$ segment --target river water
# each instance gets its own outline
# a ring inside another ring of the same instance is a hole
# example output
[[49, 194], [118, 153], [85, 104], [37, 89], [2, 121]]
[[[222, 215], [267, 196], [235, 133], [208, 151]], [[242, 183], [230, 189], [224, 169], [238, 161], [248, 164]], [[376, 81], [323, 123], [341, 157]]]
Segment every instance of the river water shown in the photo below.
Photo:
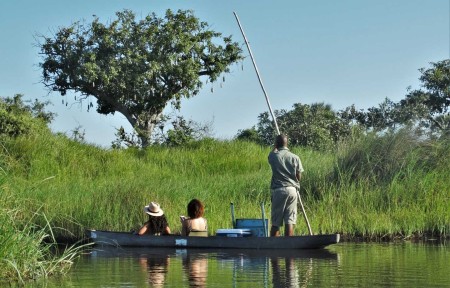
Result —
[[448, 243], [417, 243], [403, 242], [401, 243], [343, 243], [332, 245], [325, 249], [317, 250], [285, 251], [245, 250], [148, 249], [136, 248], [130, 249], [99, 247], [86, 252], [75, 264], [68, 274], [61, 279], [52, 279], [45, 282], [45, 287], [250, 287], [254, 288], [271, 287], [450, 287], [450, 251]]

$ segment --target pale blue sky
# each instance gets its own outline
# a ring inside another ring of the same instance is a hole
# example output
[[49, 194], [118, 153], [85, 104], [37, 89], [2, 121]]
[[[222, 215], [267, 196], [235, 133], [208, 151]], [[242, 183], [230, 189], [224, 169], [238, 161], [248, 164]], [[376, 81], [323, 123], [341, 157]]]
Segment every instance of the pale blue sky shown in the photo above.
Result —
[[[32, 99], [50, 100], [55, 104], [48, 109], [59, 114], [52, 126], [52, 130], [69, 133], [80, 124], [86, 132], [86, 138], [88, 142], [108, 147], [113, 140], [116, 127], [131, 128], [122, 115], [108, 116], [101, 115], [74, 104], [70, 109], [61, 103], [62, 97], [54, 92], [47, 97], [47, 91], [40, 82], [41, 71], [38, 66], [40, 60], [34, 38], [37, 33], [48, 35], [58, 27], [83, 19], [90, 22], [94, 13], [103, 21], [113, 19], [116, 11], [126, 8], [143, 17], [152, 11], [162, 16], [166, 9], [192, 9], [197, 17], [209, 23], [213, 29], [226, 35], [233, 35], [234, 40], [244, 43], [233, 13], [237, 13], [249, 41], [273, 109], [290, 109], [294, 103], [310, 104], [316, 102], [331, 104], [335, 111], [354, 104], [359, 108], [365, 109], [379, 104], [387, 97], [395, 101], [402, 99], [408, 86], [419, 88], [419, 68], [427, 67], [428, 63], [450, 58], [449, 16], [450, 12], [449, 0], [330, 0], [314, 1], [292, 0], [286, 1], [248, 0], [204, 1], [198, 0], [69, 0], [1, 0], [0, 8], [0, 96], [12, 96], [19, 92]], [[232, 73], [225, 75], [225, 83], [206, 84], [199, 95], [182, 102], [181, 114], [188, 119], [203, 123], [213, 121], [214, 136], [218, 138], [231, 138], [241, 129], [249, 128], [257, 123], [257, 116], [268, 109], [250, 58], [248, 56], [242, 65], [232, 66]]]

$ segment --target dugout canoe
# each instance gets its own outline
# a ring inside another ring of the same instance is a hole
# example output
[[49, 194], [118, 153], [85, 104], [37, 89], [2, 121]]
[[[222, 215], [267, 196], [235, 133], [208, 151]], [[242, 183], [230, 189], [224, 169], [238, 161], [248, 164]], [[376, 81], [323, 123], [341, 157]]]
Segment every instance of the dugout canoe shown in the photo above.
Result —
[[87, 237], [96, 245], [106, 245], [130, 247], [148, 247], [185, 248], [240, 249], [320, 249], [330, 245], [338, 243], [340, 239], [340, 234], [281, 237], [234, 237], [220, 236], [198, 237], [187, 237], [175, 235], [161, 236], [144, 235], [140, 236], [129, 232], [119, 232], [95, 230], [87, 230]]

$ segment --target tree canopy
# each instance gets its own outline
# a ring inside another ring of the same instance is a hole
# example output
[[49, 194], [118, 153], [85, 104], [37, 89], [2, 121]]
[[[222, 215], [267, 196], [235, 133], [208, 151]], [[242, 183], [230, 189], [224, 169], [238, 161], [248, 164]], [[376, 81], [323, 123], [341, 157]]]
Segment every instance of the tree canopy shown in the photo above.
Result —
[[431, 63], [431, 68], [422, 68], [418, 70], [423, 74], [419, 79], [422, 83], [421, 89], [412, 90], [407, 94], [405, 99], [401, 100], [399, 104], [399, 110], [403, 117], [403, 121], [414, 121], [418, 122], [419, 127], [425, 129], [429, 134], [441, 136], [446, 135], [450, 135], [450, 115], [449, 111], [450, 105], [450, 58], [439, 62]]
[[430, 68], [420, 68], [421, 75], [419, 78], [422, 86], [418, 89], [410, 89], [409, 87], [405, 98], [396, 103], [386, 98], [379, 106], [370, 108], [365, 112], [361, 110], [359, 112], [352, 106], [342, 111], [341, 116], [348, 120], [353, 120], [360, 124], [366, 128], [376, 132], [388, 129], [393, 130], [403, 126], [410, 126], [415, 127], [416, 133], [422, 136], [426, 135], [431, 138], [439, 137], [450, 135], [450, 58], [436, 63], [430, 63]]
[[[281, 131], [289, 136], [289, 143], [292, 145], [309, 147], [320, 150], [328, 149], [334, 146], [338, 142], [348, 136], [351, 132], [351, 127], [349, 121], [341, 118], [330, 106], [323, 103], [314, 103], [310, 105], [307, 104], [295, 103], [292, 110], [275, 110], [278, 125]], [[257, 126], [250, 129], [246, 129], [238, 132], [237, 139], [251, 141], [266, 145], [272, 145], [276, 133], [268, 112], [262, 112], [258, 118], [259, 120]]]
[[[436, 63], [430, 63], [431, 67], [418, 69], [422, 73], [419, 79], [422, 83], [419, 89], [408, 89], [405, 98], [398, 102], [394, 102], [387, 98], [377, 106], [359, 110], [353, 105], [337, 112], [333, 111], [330, 106], [323, 103], [316, 103], [311, 105], [296, 103], [290, 111], [285, 110], [275, 111], [275, 115], [281, 131], [289, 136], [291, 145], [307, 146], [316, 149], [325, 149], [333, 147], [336, 143], [362, 131], [368, 133], [383, 133], [388, 131], [395, 132], [404, 127], [412, 127], [416, 135], [430, 139], [449, 137], [450, 135], [450, 58]], [[251, 141], [266, 145], [272, 144], [275, 134], [273, 125], [268, 113], [264, 112], [259, 115], [256, 127], [239, 131], [236, 138], [243, 140]]]
[[96, 16], [91, 24], [79, 21], [67, 27], [61, 27], [50, 37], [42, 36], [38, 39], [43, 39], [39, 45], [43, 61], [41, 65], [43, 76], [42, 82], [52, 91], [57, 91], [63, 96], [70, 90], [80, 94], [78, 101], [82, 101], [91, 95], [97, 99], [97, 112], [106, 115], [118, 112], [124, 115], [134, 129], [143, 147], [147, 146], [152, 132], [168, 103], [172, 103], [179, 110], [181, 99], [195, 96], [200, 90], [204, 81], [214, 82], [220, 78], [221, 74], [229, 72], [229, 66], [243, 59], [241, 45], [232, 41], [231, 36], [223, 38], [221, 33], [211, 30], [208, 24], [196, 18], [191, 10], [179, 10], [175, 13], [168, 9], [163, 17], [159, 17], [153, 13], [138, 21], [134, 13], [128, 10], [115, 13], [118, 18], [104, 25]]

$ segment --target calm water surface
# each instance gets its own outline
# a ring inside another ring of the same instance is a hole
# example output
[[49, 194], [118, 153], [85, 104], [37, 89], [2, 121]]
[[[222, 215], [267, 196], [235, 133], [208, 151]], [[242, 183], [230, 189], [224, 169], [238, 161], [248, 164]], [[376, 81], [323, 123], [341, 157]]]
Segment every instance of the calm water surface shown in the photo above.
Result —
[[341, 243], [322, 250], [278, 251], [211, 250], [171, 249], [146, 249], [96, 248], [81, 257], [68, 275], [62, 279], [53, 279], [45, 283], [45, 287], [251, 287], [255, 288], [270, 287], [450, 287], [450, 250], [448, 244], [421, 244], [405, 242], [406, 243]]

